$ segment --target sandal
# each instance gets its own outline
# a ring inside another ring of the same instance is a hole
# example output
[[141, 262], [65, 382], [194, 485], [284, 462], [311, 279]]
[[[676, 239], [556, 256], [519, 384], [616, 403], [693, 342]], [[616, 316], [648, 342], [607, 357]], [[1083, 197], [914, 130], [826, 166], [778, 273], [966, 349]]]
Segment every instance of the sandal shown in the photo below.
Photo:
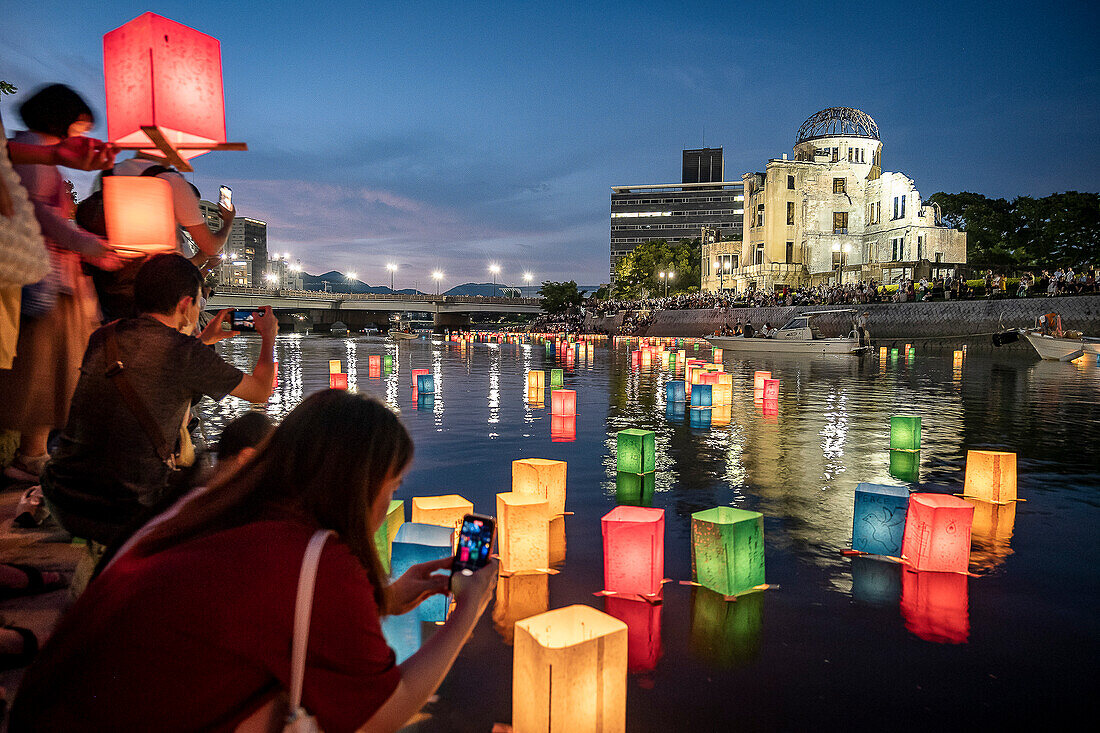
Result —
[[39, 643], [35, 634], [30, 629], [8, 624], [2, 624], [0, 629], [8, 629], [14, 631], [23, 638], [23, 651], [16, 653], [0, 654], [0, 671], [5, 671], [25, 667], [33, 661], [39, 650]]
[[46, 584], [42, 573], [39, 569], [32, 566], [15, 563], [1, 563], [4, 565], [22, 572], [27, 576], [28, 582], [26, 586], [20, 587], [6, 587], [0, 586], [0, 601], [39, 594], [61, 589], [67, 587], [68, 582], [64, 577], [60, 577], [55, 581]]

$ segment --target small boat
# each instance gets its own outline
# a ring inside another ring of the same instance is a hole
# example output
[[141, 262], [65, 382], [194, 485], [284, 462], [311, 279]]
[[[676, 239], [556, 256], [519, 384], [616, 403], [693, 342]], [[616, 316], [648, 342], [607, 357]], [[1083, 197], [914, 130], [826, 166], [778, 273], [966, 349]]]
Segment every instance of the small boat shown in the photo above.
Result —
[[755, 337], [714, 335], [705, 337], [711, 345], [725, 350], [761, 353], [835, 354], [846, 355], [858, 354], [870, 351], [870, 332], [853, 324], [848, 336], [827, 338], [823, 336], [814, 324], [815, 319], [828, 315], [834, 316], [840, 313], [857, 313], [852, 308], [801, 313], [793, 316], [790, 321], [767, 338]]
[[417, 339], [419, 335], [410, 331], [394, 330], [390, 330], [389, 335], [394, 341], [411, 340]]
[[[1063, 330], [1060, 316], [1054, 312], [1038, 317], [1036, 327], [1016, 329], [1015, 333], [1023, 336], [1043, 360], [1071, 361], [1086, 353], [1100, 355], [1100, 338], [1083, 336], [1080, 332]], [[1005, 334], [999, 334], [994, 337], [995, 346], [1010, 342], [1005, 338]]]

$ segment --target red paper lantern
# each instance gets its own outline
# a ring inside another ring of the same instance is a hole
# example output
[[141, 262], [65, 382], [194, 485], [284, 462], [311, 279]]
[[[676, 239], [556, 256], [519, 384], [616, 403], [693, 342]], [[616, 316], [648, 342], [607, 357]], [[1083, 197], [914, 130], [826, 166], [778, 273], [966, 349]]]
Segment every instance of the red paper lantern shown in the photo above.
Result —
[[918, 572], [907, 570], [902, 573], [902, 589], [900, 609], [906, 628], [913, 634], [926, 641], [957, 644], [967, 642], [969, 633], [968, 596], [968, 577], [960, 573]]
[[348, 375], [345, 373], [330, 373], [330, 389], [337, 389], [348, 390]]
[[564, 417], [571, 417], [576, 415], [576, 394], [575, 390], [558, 389], [551, 392], [551, 414]]
[[218, 39], [152, 13], [146, 13], [104, 35], [104, 72], [109, 140], [114, 143], [148, 145], [142, 149], [157, 150], [166, 142], [184, 160], [197, 156], [225, 143], [226, 137], [220, 46]]
[[108, 240], [115, 249], [149, 255], [177, 250], [177, 238], [171, 185], [163, 178], [140, 176], [106, 176], [102, 180], [104, 214]]
[[916, 570], [944, 572], [968, 572], [972, 523], [974, 512], [973, 505], [953, 495], [926, 493], [911, 494], [902, 546], [902, 555]]
[[273, 364], [274, 368], [273, 377], [273, 388], [278, 388], [279, 361], [274, 361]]
[[411, 386], [415, 389], [417, 386], [417, 377], [421, 375], [425, 375], [429, 374], [429, 369], [412, 369], [412, 384]]
[[381, 379], [381, 369], [382, 367], [380, 355], [370, 355], [368, 358], [368, 379]]
[[664, 604], [643, 600], [612, 596], [607, 596], [605, 600], [605, 612], [627, 624], [628, 636], [627, 669], [630, 673], [647, 672], [654, 670], [661, 655], [661, 611]]
[[552, 442], [572, 442], [576, 440], [576, 416], [567, 416], [551, 415], [551, 438]]
[[633, 506], [618, 506], [601, 518], [604, 558], [604, 590], [614, 593], [633, 594], [651, 596], [660, 592], [664, 573], [664, 509]]
[[779, 392], [779, 380], [775, 379], [765, 379], [764, 382], [763, 398], [765, 402], [778, 400]]

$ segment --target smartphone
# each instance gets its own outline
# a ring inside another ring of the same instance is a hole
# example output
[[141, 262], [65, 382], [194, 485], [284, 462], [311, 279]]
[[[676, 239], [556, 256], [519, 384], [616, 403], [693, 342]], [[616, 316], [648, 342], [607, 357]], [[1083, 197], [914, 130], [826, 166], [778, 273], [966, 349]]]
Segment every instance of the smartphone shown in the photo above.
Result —
[[255, 317], [253, 312], [248, 310], [234, 310], [232, 317], [232, 330], [237, 331], [248, 330], [255, 331]]
[[470, 575], [485, 565], [488, 561], [494, 539], [495, 521], [490, 517], [474, 514], [467, 514], [462, 521], [456, 552], [452, 565], [452, 574], [459, 573]]
[[219, 190], [219, 206], [230, 211], [232, 208], [232, 191], [230, 187], [222, 185]]

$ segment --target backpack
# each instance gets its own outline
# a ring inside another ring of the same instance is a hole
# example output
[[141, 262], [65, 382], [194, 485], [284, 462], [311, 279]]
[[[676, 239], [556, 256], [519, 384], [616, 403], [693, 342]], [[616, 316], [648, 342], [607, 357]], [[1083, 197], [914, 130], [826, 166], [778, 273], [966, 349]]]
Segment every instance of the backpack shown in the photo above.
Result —
[[[106, 228], [102, 187], [77, 204], [75, 217], [77, 224], [87, 231], [102, 237], [106, 236]], [[142, 172], [139, 176], [157, 176], [163, 173], [172, 172], [173, 169], [160, 165], [152, 165]], [[106, 177], [114, 174], [112, 168], [102, 172], [101, 177]]]

